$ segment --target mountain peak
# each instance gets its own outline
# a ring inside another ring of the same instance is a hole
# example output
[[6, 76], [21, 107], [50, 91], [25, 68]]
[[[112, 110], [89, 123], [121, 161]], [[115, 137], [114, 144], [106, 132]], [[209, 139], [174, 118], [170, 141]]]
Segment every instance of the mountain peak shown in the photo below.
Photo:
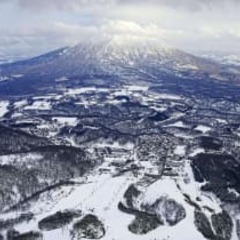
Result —
[[91, 38], [88, 42], [84, 41], [72, 47], [68, 47], [43, 55], [39, 57], [18, 63], [1, 66], [1, 71], [3, 76], [18, 75], [26, 75], [37, 78], [41, 77], [55, 79], [63, 77], [71, 78], [72, 77], [82, 78], [82, 76], [114, 76], [120, 79], [126, 76], [131, 79], [133, 78], [146, 79], [147, 82], [152, 78], [156, 80], [166, 74], [169, 74], [175, 77], [201, 79], [207, 77], [222, 81], [227, 81], [232, 80], [238, 83], [239, 79], [239, 69], [228, 68], [209, 60], [197, 57], [179, 50], [170, 47], [160, 43], [161, 41], [141, 39], [110, 37], [95, 39]]

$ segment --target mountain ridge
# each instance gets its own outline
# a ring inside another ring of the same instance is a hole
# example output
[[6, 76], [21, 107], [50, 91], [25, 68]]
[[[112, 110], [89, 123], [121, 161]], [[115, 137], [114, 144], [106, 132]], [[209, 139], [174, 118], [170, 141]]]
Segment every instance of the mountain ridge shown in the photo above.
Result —
[[142, 72], [148, 73], [157, 78], [163, 73], [169, 73], [180, 77], [201, 78], [206, 77], [215, 80], [236, 83], [240, 83], [240, 69], [237, 67], [229, 67], [204, 58], [198, 57], [180, 50], [164, 46], [157, 43], [147, 42], [138, 42], [137, 44], [129, 43], [120, 43], [116, 41], [100, 41], [100, 43], [93, 42], [85, 43], [80, 43], [72, 47], [64, 47], [42, 55], [26, 60], [9, 64], [0, 65], [0, 69], [1, 75], [7, 77], [10, 75], [19, 75], [36, 76], [53, 78], [81, 76], [88, 74], [93, 75], [121, 75], [125, 72], [126, 68], [134, 70], [134, 74]]

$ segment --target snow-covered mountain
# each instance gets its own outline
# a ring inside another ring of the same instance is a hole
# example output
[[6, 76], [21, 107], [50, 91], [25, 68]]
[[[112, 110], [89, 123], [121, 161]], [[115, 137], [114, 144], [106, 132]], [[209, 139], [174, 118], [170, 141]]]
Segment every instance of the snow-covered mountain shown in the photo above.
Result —
[[113, 75], [120, 78], [125, 75], [140, 76], [147, 75], [153, 79], [155, 79], [166, 73], [178, 76], [192, 78], [201, 79], [206, 77], [217, 80], [239, 82], [239, 76], [240, 72], [239, 68], [231, 68], [216, 63], [212, 61], [197, 57], [179, 50], [174, 49], [160, 45], [154, 42], [134, 42], [126, 43], [113, 40], [103, 40], [98, 42], [81, 43], [73, 47], [67, 47], [32, 59], [11, 64], [4, 65], [0, 68], [2, 76], [17, 75], [33, 76], [53, 78], [60, 78], [64, 76], [68, 78], [75, 77], [99, 75]]
[[211, 59], [222, 64], [228, 65], [239, 66], [240, 66], [240, 54], [203, 54], [202, 56], [208, 59]]
[[240, 88], [238, 84], [238, 67], [226, 66], [151, 42], [124, 43], [113, 40], [104, 40], [65, 48], [28, 60], [1, 66], [0, 89], [0, 240], [67, 240], [90, 239], [115, 240], [212, 240], [240, 240], [240, 154], [239, 150], [240, 134]]

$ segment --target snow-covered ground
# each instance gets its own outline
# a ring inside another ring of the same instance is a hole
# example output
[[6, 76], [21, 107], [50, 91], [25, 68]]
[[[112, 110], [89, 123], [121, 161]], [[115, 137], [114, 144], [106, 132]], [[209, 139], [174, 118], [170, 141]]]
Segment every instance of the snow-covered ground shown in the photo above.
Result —
[[30, 153], [32, 154], [19, 154], [15, 155], [15, 154], [12, 155], [0, 156], [0, 165], [13, 165], [18, 166], [25, 165], [29, 165], [30, 168], [30, 164], [36, 162], [38, 160], [42, 159], [42, 155], [38, 154], [34, 154]]
[[198, 125], [195, 129], [195, 130], [200, 131], [203, 133], [207, 133], [207, 132], [211, 131], [212, 128], [207, 126], [202, 125]]
[[195, 149], [191, 152], [189, 156], [192, 157], [193, 157], [201, 153], [204, 153], [206, 151], [202, 148], [199, 148]]
[[60, 82], [69, 81], [69, 79], [67, 77], [63, 76], [63, 77], [55, 79], [56, 82]]
[[187, 70], [185, 69], [192, 70], [197, 70], [200, 68], [198, 66], [191, 64], [182, 65], [178, 64], [177, 67], [178, 68], [181, 70], [182, 69]]
[[126, 89], [130, 91], [134, 91], [132, 92], [137, 91], [143, 91], [143, 92], [148, 90], [150, 88], [147, 86], [142, 86], [132, 85], [128, 85], [130, 86], [125, 86]]
[[[142, 176], [137, 177], [129, 173], [114, 178], [111, 173], [100, 173], [97, 168], [93, 174], [73, 180], [81, 184], [72, 186], [63, 186], [50, 192], [42, 194], [39, 200], [30, 203], [30, 211], [34, 214], [35, 218], [28, 223], [21, 224], [16, 226], [16, 230], [23, 233], [32, 230], [37, 230], [39, 221], [48, 216], [54, 214], [59, 211], [70, 210], [78, 210], [82, 211], [83, 215], [90, 214], [94, 214], [101, 220], [105, 227], [106, 233], [102, 240], [147, 240], [152, 239], [161, 240], [166, 239], [175, 240], [179, 240], [179, 236], [183, 236], [187, 240], [204, 240], [204, 238], [194, 225], [194, 207], [187, 203], [184, 193], [194, 200], [199, 197], [202, 201], [198, 203], [200, 207], [207, 206], [212, 209], [217, 213], [221, 211], [220, 203], [216, 197], [202, 194], [200, 189], [201, 185], [195, 182], [189, 160], [185, 160], [185, 165], [179, 178], [174, 178], [166, 176], [146, 187], [142, 187], [142, 193], [138, 199], [139, 203], [144, 203], [153, 204], [159, 197], [167, 197], [174, 200], [183, 206], [186, 211], [186, 217], [180, 222], [174, 226], [164, 225], [157, 228], [144, 235], [136, 235], [129, 231], [128, 227], [134, 219], [134, 216], [121, 212], [118, 208], [119, 202], [123, 200], [124, 193], [130, 185], [138, 183]], [[71, 230], [75, 221], [69, 225], [61, 229], [50, 231], [43, 231], [44, 239], [49, 240], [71, 240], [70, 230]], [[15, 162], [19, 156], [14, 155], [7, 157], [1, 157], [0, 164], [9, 164]], [[124, 145], [120, 145], [116, 141], [113, 146], [117, 149], [125, 148], [129, 150], [135, 149], [131, 143]], [[175, 154], [184, 156], [186, 152], [185, 146], [180, 145], [175, 148]], [[24, 164], [42, 156], [25, 155], [24, 159]], [[93, 146], [98, 148], [110, 146], [110, 144], [103, 142]], [[99, 169], [107, 167], [112, 161], [112, 159], [107, 159]], [[2, 218], [16, 217], [19, 213], [4, 214]], [[210, 213], [205, 209], [205, 213], [210, 219]], [[201, 149], [196, 149], [193, 154], [201, 152]], [[150, 168], [152, 164], [148, 163], [145, 167]]]
[[[31, 209], [35, 214], [36, 218], [27, 224], [18, 225], [17, 230], [21, 232], [25, 232], [30, 230], [37, 230], [37, 222], [46, 217], [57, 212], [66, 209], [76, 210], [79, 209], [85, 214], [91, 213], [96, 215], [103, 223], [106, 230], [106, 235], [101, 239], [106, 240], [123, 240], [144, 240], [155, 239], [160, 240], [165, 239], [178, 240], [180, 235], [184, 235], [186, 240], [203, 240], [202, 235], [198, 232], [193, 223], [193, 208], [186, 204], [182, 194], [177, 187], [175, 181], [169, 178], [163, 179], [150, 186], [144, 194], [143, 202], [147, 202], [150, 203], [160, 196], [168, 196], [174, 199], [180, 203], [185, 207], [188, 216], [180, 223], [174, 227], [168, 226], [161, 226], [145, 235], [135, 235], [128, 230], [128, 226], [135, 217], [122, 212], [117, 207], [128, 186], [137, 180], [128, 176], [113, 178], [108, 175], [102, 175], [91, 179], [89, 184], [85, 184], [71, 189], [69, 187], [61, 189], [62, 195], [58, 195], [59, 191], [51, 197], [56, 200], [46, 203], [43, 197]], [[44, 232], [44, 239], [51, 240], [70, 240], [71, 238], [69, 231], [72, 227], [71, 225], [62, 229]]]
[[75, 117], [53, 117], [52, 120], [57, 122], [58, 124], [63, 125], [72, 126], [76, 126], [77, 124], [77, 118]]
[[78, 95], [87, 93], [96, 92], [107, 92], [110, 90], [108, 89], [103, 88], [89, 87], [81, 87], [83, 88], [79, 88], [69, 89], [63, 93], [66, 95]]
[[186, 152], [186, 146], [182, 146], [180, 145], [176, 147], [174, 151], [174, 154], [181, 156], [184, 156]]
[[9, 80], [9, 77], [5, 76], [0, 76], [0, 82], [3, 82]]
[[170, 124], [167, 126], [174, 127], [183, 128], [187, 128], [188, 126], [181, 121], [177, 121], [177, 122]]
[[[166, 131], [172, 131], [171, 140], [174, 135], [180, 137], [172, 142], [171, 152], [166, 158], [166, 168], [173, 169], [174, 177], [162, 173], [161, 159], [152, 154], [147, 156], [147, 160], [141, 161], [137, 154], [138, 144], [131, 140], [127, 140], [122, 144], [110, 138], [103, 138], [86, 143], [82, 146], [77, 141], [73, 135], [59, 140], [64, 140], [74, 147], [84, 147], [87, 153], [94, 155], [97, 151], [97, 157], [103, 159], [101, 166], [94, 168], [90, 174], [80, 178], [70, 179], [79, 184], [68, 186], [62, 186], [40, 195], [39, 199], [29, 201], [29, 209], [34, 215], [34, 219], [27, 223], [17, 225], [15, 229], [23, 233], [32, 230], [38, 230], [38, 222], [44, 218], [59, 211], [70, 210], [80, 210], [85, 215], [90, 213], [95, 215], [103, 222], [107, 234], [101, 239], [106, 240], [178, 240], [183, 235], [185, 240], [203, 240], [204, 238], [194, 225], [194, 215], [195, 207], [186, 201], [186, 194], [194, 202], [200, 199], [197, 203], [206, 216], [210, 219], [212, 215], [207, 208], [212, 209], [218, 214], [221, 210], [221, 202], [212, 194], [204, 194], [201, 190], [201, 184], [195, 182], [189, 158], [206, 151], [194, 145], [190, 150], [187, 141], [197, 135], [193, 130], [206, 134], [215, 128], [208, 126], [200, 123], [194, 128], [183, 118], [184, 114], [180, 109], [173, 112], [169, 111], [170, 118], [161, 123]], [[149, 93], [147, 86], [128, 85], [122, 88], [110, 89], [91, 87], [85, 88], [63, 89], [63, 95], [49, 95], [32, 97], [29, 101], [19, 100], [12, 104], [14, 112], [12, 116], [20, 117], [24, 114], [23, 122], [16, 120], [15, 123], [33, 123], [37, 125], [34, 130], [45, 134], [51, 141], [59, 133], [62, 127], [67, 126], [71, 129], [81, 122], [82, 118], [72, 117], [59, 117], [65, 114], [53, 114], [47, 119], [38, 117], [28, 120], [29, 112], [24, 110], [51, 110], [59, 98], [63, 98], [64, 100], [75, 99], [74, 105], [84, 105], [91, 110], [91, 105], [98, 104], [118, 104], [129, 100], [115, 100], [116, 96], [125, 95], [137, 102], [149, 107], [148, 111], [145, 116], [140, 115], [138, 123], [142, 124], [152, 110], [161, 111], [166, 111], [176, 105], [181, 106], [183, 99], [180, 95]], [[186, 211], [186, 217], [173, 227], [166, 224], [155, 229], [144, 235], [136, 235], [129, 231], [128, 227], [134, 219], [134, 215], [126, 214], [118, 209], [118, 204], [123, 200], [125, 192], [131, 184], [141, 185], [140, 189], [142, 193], [138, 202], [152, 204], [161, 197], [167, 197], [176, 201], [183, 206]], [[0, 157], [0, 165], [13, 165], [17, 167], [27, 166], [29, 170], [36, 160], [41, 161], [43, 156], [39, 154], [14, 154]], [[71, 240], [70, 231], [75, 223], [74, 221], [66, 227], [51, 231], [43, 231], [45, 240]], [[4, 116], [8, 111], [9, 102], [3, 100], [0, 104], [0, 117]], [[90, 121], [82, 124], [84, 129], [89, 129], [97, 131], [102, 128]], [[88, 93], [107, 93], [105, 100], [99, 102], [97, 98], [88, 97]], [[6, 214], [2, 214], [1, 218], [5, 219], [19, 216], [19, 211]], [[234, 189], [229, 188], [229, 193], [238, 194]], [[226, 123], [225, 120], [216, 120], [220, 123]], [[62, 78], [55, 81], [66, 81]], [[131, 167], [137, 169], [134, 173]], [[153, 178], [147, 182], [146, 178]], [[118, 126], [123, 126], [121, 121]], [[32, 105], [27, 105], [32, 101]]]
[[162, 93], [163, 94], [158, 94], [158, 98], [162, 99], [173, 100], [180, 100], [181, 98], [181, 96], [176, 95], [172, 94]]
[[[170, 226], [166, 225], [158, 227], [157, 229], [151, 232], [142, 238], [135, 237], [134, 239], [145, 239], [143, 240], [152, 239], [165, 239], [178, 240], [180, 236], [184, 236], [184, 239], [189, 240], [195, 239], [196, 240], [204, 240], [203, 236], [198, 232], [194, 224], [194, 208], [187, 204], [182, 193], [177, 186], [177, 182], [169, 177], [166, 177], [153, 184], [148, 188], [144, 194], [143, 202], [151, 204], [155, 202], [159, 198], [163, 196], [173, 199], [184, 207], [186, 211], [186, 216], [181, 222], [174, 226]], [[132, 238], [126, 238], [129, 240]]]
[[9, 103], [8, 101], [0, 101], [0, 118], [4, 117], [5, 114], [8, 113], [8, 109]]
[[32, 105], [27, 105], [29, 106], [24, 107], [24, 110], [51, 110], [51, 103], [47, 101], [42, 101], [38, 100], [40, 101], [34, 101]]
[[27, 100], [20, 100], [22, 101], [18, 101], [14, 103], [14, 107], [17, 109], [20, 109], [28, 104]]

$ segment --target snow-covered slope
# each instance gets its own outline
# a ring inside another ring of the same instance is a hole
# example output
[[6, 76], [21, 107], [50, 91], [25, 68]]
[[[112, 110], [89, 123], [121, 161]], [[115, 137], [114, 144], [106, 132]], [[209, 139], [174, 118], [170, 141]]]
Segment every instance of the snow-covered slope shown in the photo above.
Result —
[[240, 66], [240, 55], [238, 54], [203, 54], [202, 56], [206, 58], [211, 59], [222, 64], [231, 65]]
[[203, 78], [207, 76], [210, 78], [223, 81], [233, 81], [238, 82], [239, 76], [228, 68], [214, 62], [191, 55], [182, 51], [163, 46], [155, 42], [130, 42], [128, 43], [116, 41], [115, 39], [107, 39], [97, 42], [84, 42], [72, 47], [68, 47], [28, 60], [12, 64], [8, 64], [1, 66], [1, 74], [5, 76], [12, 74], [21, 74], [29, 76], [47, 77], [52, 80], [53, 76], [56, 79], [89, 76], [113, 75], [117, 77], [123, 77], [126, 75], [148, 78], [148, 80], [156, 80], [162, 75], [167, 73], [175, 76], [197, 78], [195, 79]]
[[239, 160], [240, 124], [240, 87], [231, 83], [238, 80], [237, 68], [225, 66], [152, 42], [131, 42], [125, 43], [110, 39], [102, 41], [83, 43], [73, 47], [67, 47], [29, 60], [1, 66], [0, 89], [0, 240], [68, 240], [91, 239], [118, 240], [240, 240], [240, 164]]

